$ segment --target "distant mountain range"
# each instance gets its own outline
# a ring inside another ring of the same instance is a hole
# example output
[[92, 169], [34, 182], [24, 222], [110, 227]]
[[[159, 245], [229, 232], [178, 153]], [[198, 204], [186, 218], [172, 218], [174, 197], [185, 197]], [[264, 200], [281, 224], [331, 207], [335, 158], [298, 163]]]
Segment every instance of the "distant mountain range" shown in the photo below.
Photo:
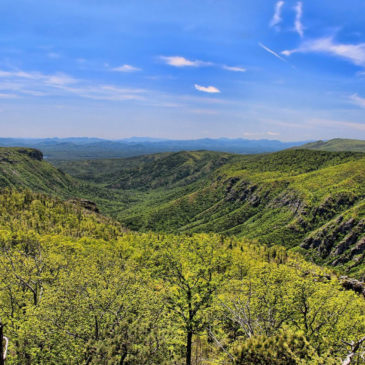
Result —
[[214, 139], [178, 140], [168, 140], [144, 137], [135, 137], [119, 140], [106, 140], [95, 138], [89, 138], [78, 137], [74, 138], [56, 138], [34, 139], [0, 138], [0, 146], [7, 147], [14, 146], [35, 148], [41, 150], [44, 154], [45, 158], [51, 160], [69, 160], [130, 157], [148, 154], [166, 152], [177, 152], [187, 150], [207, 150], [243, 154], [267, 153], [281, 150], [304, 144], [306, 142], [283, 142], [276, 140], [264, 140], [232, 139], [224, 138]]
[[342, 151], [365, 152], [365, 141], [360, 140], [342, 139], [334, 139], [327, 141], [307, 142], [309, 141], [289, 142], [284, 142], [277, 140], [252, 140], [239, 138], [235, 139], [224, 138], [212, 139], [208, 138], [192, 140], [174, 140], [143, 137], [134, 137], [118, 140], [108, 140], [97, 138], [73, 137], [71, 138], [55, 138], [33, 139], [5, 138], [0, 138], [0, 146], [5, 147], [9, 147], [13, 146], [35, 148], [42, 151], [46, 159], [55, 161], [66, 160], [79, 160], [133, 157], [143, 155], [166, 152], [193, 151], [205, 150], [241, 154], [246, 154], [269, 153], [292, 148], [307, 149], [329, 151]]

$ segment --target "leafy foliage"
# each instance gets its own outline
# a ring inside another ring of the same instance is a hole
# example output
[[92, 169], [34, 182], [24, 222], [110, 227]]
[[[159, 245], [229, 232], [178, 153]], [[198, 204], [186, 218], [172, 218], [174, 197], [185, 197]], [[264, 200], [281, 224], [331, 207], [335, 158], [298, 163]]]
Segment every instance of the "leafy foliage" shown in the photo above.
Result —
[[34, 149], [0, 149], [2, 172], [0, 176], [3, 186], [25, 187], [64, 198], [80, 197], [94, 201], [103, 213], [117, 219], [124, 225], [133, 230], [167, 232], [215, 232], [255, 239], [266, 244], [280, 244], [300, 252], [317, 263], [329, 265], [360, 278], [364, 277], [365, 238], [364, 207], [365, 156], [361, 153], [300, 150], [290, 150], [264, 155], [252, 155], [244, 156], [205, 151], [169, 153], [125, 159], [70, 162], [61, 165], [65, 169], [83, 180], [76, 180], [42, 160], [40, 152]]
[[[211, 234], [179, 235], [127, 232], [118, 223], [75, 205], [34, 193], [6, 190], [1, 193], [0, 270], [0, 316], [5, 325], [5, 331], [10, 340], [8, 364], [70, 364], [166, 364], [177, 363], [198, 363], [203, 360], [221, 363], [259, 358], [268, 360], [273, 353], [278, 354], [282, 364], [301, 363], [292, 361], [326, 358], [326, 365], [344, 358], [349, 350], [346, 344], [363, 336], [365, 332], [365, 301], [355, 293], [343, 290], [334, 275], [278, 247], [266, 248], [240, 239]], [[354, 355], [357, 362], [361, 363], [361, 350]]]

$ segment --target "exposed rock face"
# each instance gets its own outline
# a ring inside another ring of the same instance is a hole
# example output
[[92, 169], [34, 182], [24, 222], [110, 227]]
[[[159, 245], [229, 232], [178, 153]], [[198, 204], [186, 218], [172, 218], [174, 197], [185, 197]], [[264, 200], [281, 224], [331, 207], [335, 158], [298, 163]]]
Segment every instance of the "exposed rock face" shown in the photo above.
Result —
[[340, 207], [350, 207], [356, 202], [356, 198], [350, 194], [345, 193], [341, 193], [334, 196], [330, 196], [323, 201], [313, 212], [313, 218], [316, 219], [325, 218], [329, 218], [333, 217], [336, 211]]
[[40, 150], [34, 149], [25, 149], [20, 148], [16, 150], [18, 151], [16, 152], [27, 155], [33, 159], [40, 161], [44, 160], [43, 159], [43, 154]]
[[349, 278], [346, 276], [342, 276], [341, 278], [340, 276], [341, 285], [347, 290], [352, 290], [358, 293], [363, 295], [365, 298], [365, 283], [355, 279]]
[[[352, 218], [345, 219], [341, 216], [327, 224], [310, 236], [304, 239], [301, 245], [302, 248], [309, 249], [317, 249], [322, 258], [332, 257], [333, 259], [331, 265], [335, 266], [343, 264], [352, 260], [358, 255], [365, 254], [365, 221]], [[361, 257], [357, 259], [357, 261], [361, 260]]]
[[70, 203], [78, 205], [87, 210], [92, 211], [98, 213], [99, 211], [98, 207], [97, 207], [96, 203], [93, 202], [85, 199], [81, 199], [75, 198], [76, 199], [71, 199], [67, 201], [70, 202]]
[[304, 201], [298, 197], [298, 195], [293, 191], [286, 191], [274, 199], [269, 205], [270, 206], [274, 208], [277, 208], [286, 207], [295, 214], [297, 214], [306, 215], [306, 211], [305, 211], [307, 207]]

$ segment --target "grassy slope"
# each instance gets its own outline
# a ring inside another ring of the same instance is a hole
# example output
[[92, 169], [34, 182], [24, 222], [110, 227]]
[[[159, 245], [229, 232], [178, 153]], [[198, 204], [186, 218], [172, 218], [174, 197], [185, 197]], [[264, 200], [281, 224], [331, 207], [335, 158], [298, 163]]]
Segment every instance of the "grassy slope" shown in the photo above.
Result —
[[315, 150], [330, 151], [334, 152], [339, 151], [365, 152], [365, 140], [345, 139], [336, 138], [328, 141], [318, 141], [311, 143], [306, 144], [301, 146], [300, 148]]
[[[362, 153], [341, 152], [335, 153], [304, 150], [289, 150], [271, 154], [242, 156], [203, 152], [164, 154], [131, 159], [73, 163], [61, 166], [70, 172], [78, 170], [78, 176], [90, 179], [97, 170], [96, 180], [113, 190], [132, 196], [130, 203], [119, 206], [115, 201], [113, 213], [122, 223], [133, 229], [175, 232], [217, 232], [245, 236], [269, 244], [282, 244], [314, 256], [319, 262], [336, 265], [346, 265], [350, 271], [361, 271], [363, 250], [355, 250], [364, 235], [364, 227], [358, 224], [364, 217], [363, 207], [365, 195], [365, 157]], [[326, 225], [336, 219], [346, 222], [353, 219], [353, 224], [341, 228], [341, 223], [334, 223], [329, 230]], [[352, 231], [355, 226], [358, 234], [344, 244], [343, 241]], [[338, 246], [345, 246], [345, 250], [339, 250]], [[318, 234], [320, 239], [310, 238]]]

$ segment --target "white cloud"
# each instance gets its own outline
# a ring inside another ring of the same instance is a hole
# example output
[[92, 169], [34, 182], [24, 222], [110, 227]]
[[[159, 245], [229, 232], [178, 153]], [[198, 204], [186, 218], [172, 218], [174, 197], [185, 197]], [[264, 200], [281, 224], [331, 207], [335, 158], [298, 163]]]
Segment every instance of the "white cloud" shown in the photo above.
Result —
[[278, 136], [281, 134], [279, 133], [270, 131], [269, 130], [266, 134], [270, 136]]
[[10, 99], [17, 98], [17, 96], [18, 95], [14, 94], [0, 93], [0, 99]]
[[354, 94], [350, 96], [350, 100], [355, 104], [361, 107], [365, 108], [365, 98], [358, 96], [360, 95]]
[[223, 65], [222, 68], [229, 71], [238, 72], [245, 72], [248, 70], [242, 67], [235, 66], [231, 66]]
[[332, 128], [335, 126], [358, 130], [363, 131], [365, 131], [365, 123], [361, 123], [346, 121], [342, 121], [327, 119], [315, 118], [309, 120], [308, 123], [312, 125], [319, 126], [324, 126]]
[[59, 54], [54, 52], [51, 52], [47, 54], [48, 57], [52, 59], [56, 59], [60, 58], [60, 55]]
[[218, 114], [218, 111], [209, 109], [188, 109], [187, 111], [195, 114], [206, 115], [214, 115]]
[[161, 56], [160, 59], [162, 60], [167, 64], [171, 66], [178, 67], [197, 67], [208, 66], [212, 65], [212, 63], [198, 60], [189, 60], [181, 56]]
[[25, 72], [20, 70], [14, 71], [4, 71], [0, 70], [0, 78], [15, 79], [22, 79], [38, 81], [43, 82], [50, 85], [63, 85], [75, 83], [77, 82], [77, 80], [67, 75], [62, 73], [58, 73], [51, 75], [44, 74], [37, 72]]
[[276, 52], [269, 48], [263, 44], [262, 43], [258, 43], [260, 47], [267, 51], [269, 53], [273, 55], [277, 58], [284, 62], [287, 62], [287, 60], [282, 57]]
[[98, 100], [140, 100], [144, 98], [143, 94], [147, 90], [131, 88], [123, 88], [112, 85], [94, 84], [85, 80], [77, 79], [62, 73], [58, 73], [49, 75], [36, 72], [25, 72], [20, 70], [12, 71], [4, 71], [0, 70], [0, 77], [2, 81], [0, 84], [0, 97], [5, 98], [31, 95], [37, 97], [46, 96], [75, 95], [79, 97], [88, 98]]
[[281, 52], [284, 56], [289, 56], [294, 53], [324, 53], [343, 58], [352, 63], [359, 66], [365, 66], [365, 43], [354, 44], [350, 44], [336, 43], [332, 37], [326, 37], [303, 42], [299, 48], [290, 50], [285, 50]]
[[131, 72], [140, 71], [141, 69], [137, 67], [136, 67], [126, 64], [123, 65], [118, 67], [112, 68], [112, 71], [121, 72]]
[[277, 1], [275, 5], [274, 12], [274, 14], [270, 22], [270, 26], [273, 27], [281, 23], [282, 19], [281, 14], [282, 8], [285, 2], [283, 1]]
[[220, 93], [220, 90], [217, 88], [213, 86], [208, 86], [206, 87], [196, 84], [194, 86], [196, 90], [207, 93]]
[[301, 19], [302, 19], [303, 11], [303, 3], [300, 1], [298, 1], [295, 7], [296, 16], [295, 18], [294, 27], [296, 32], [302, 37], [304, 36], [304, 28]]

